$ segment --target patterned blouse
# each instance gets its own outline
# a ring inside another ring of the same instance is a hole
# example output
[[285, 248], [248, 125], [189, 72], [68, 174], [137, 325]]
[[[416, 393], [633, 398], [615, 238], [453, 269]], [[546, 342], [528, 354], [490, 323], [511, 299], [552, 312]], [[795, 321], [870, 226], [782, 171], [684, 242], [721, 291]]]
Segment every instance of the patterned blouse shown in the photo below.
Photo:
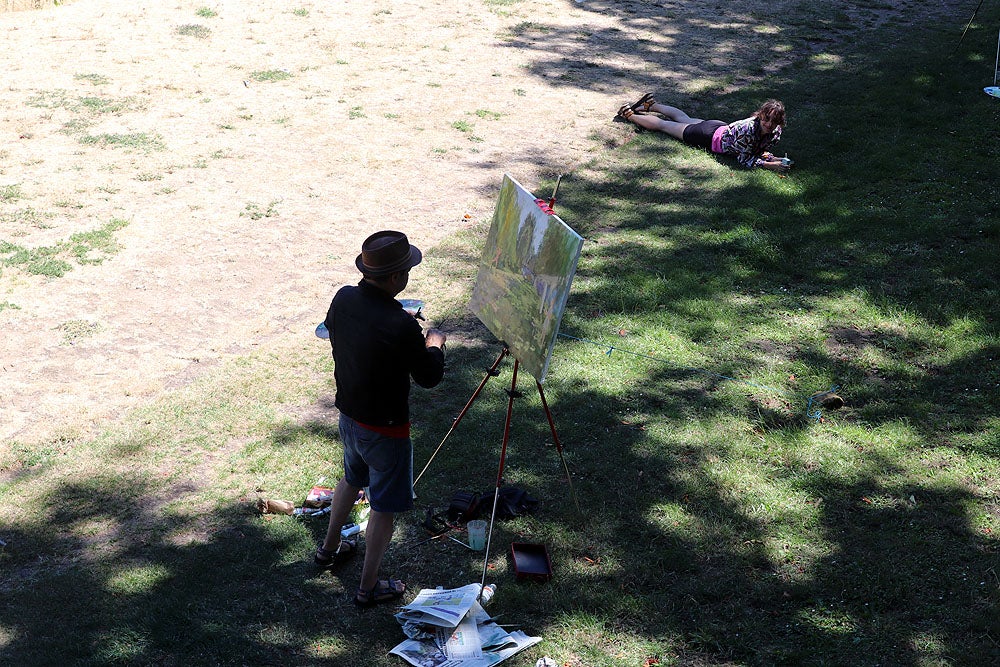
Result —
[[758, 137], [756, 131], [756, 125], [754, 116], [729, 124], [721, 137], [721, 146], [725, 154], [735, 155], [742, 166], [752, 168], [764, 162], [761, 155], [775, 145], [780, 140], [782, 127], [777, 125], [770, 136]]

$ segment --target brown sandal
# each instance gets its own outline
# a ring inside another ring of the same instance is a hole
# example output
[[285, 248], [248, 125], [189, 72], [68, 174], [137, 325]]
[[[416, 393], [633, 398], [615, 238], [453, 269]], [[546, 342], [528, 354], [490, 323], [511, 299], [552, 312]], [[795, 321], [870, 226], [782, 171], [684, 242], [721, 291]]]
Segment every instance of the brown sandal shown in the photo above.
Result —
[[356, 555], [358, 549], [356, 540], [342, 539], [336, 551], [329, 551], [323, 548], [322, 543], [318, 545], [314, 557], [315, 564], [321, 568], [328, 569], [342, 564], [351, 558]]
[[618, 111], [615, 118], [621, 118], [627, 120], [635, 113], [631, 105], [625, 103]]
[[656, 102], [652, 93], [646, 93], [636, 102], [630, 105], [630, 107], [633, 111], [644, 112], [648, 112], [650, 109]]
[[385, 580], [378, 580], [375, 586], [370, 590], [365, 590], [359, 587], [355, 595], [354, 600], [355, 605], [362, 609], [366, 609], [381, 603], [391, 602], [400, 599], [403, 595], [406, 589], [405, 585], [401, 580], [391, 579]]

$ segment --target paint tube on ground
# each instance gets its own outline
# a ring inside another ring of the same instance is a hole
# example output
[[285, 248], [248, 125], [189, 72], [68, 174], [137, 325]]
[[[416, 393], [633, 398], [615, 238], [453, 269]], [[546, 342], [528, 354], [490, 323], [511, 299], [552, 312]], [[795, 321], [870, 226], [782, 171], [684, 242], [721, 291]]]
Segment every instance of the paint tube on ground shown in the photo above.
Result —
[[484, 607], [491, 601], [495, 593], [496, 588], [496, 584], [488, 584], [485, 586], [481, 586], [481, 594], [478, 601]]
[[360, 524], [354, 523], [349, 523], [342, 527], [341, 532], [341, 538], [347, 538], [359, 534], [367, 525], [367, 521], [365, 521]]
[[328, 505], [328, 506], [319, 509], [307, 507], [303, 507], [295, 508], [292, 513], [295, 516], [301, 518], [310, 518], [323, 516], [330, 513], [332, 507]]

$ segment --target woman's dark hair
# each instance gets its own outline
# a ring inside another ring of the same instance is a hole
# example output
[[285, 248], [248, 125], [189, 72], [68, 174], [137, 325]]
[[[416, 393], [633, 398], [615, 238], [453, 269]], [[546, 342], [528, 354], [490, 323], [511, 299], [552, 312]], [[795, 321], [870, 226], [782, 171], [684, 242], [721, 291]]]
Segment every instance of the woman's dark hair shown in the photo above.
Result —
[[785, 126], [785, 108], [782, 102], [774, 99], [767, 99], [754, 114], [754, 118], [769, 120], [775, 125]]

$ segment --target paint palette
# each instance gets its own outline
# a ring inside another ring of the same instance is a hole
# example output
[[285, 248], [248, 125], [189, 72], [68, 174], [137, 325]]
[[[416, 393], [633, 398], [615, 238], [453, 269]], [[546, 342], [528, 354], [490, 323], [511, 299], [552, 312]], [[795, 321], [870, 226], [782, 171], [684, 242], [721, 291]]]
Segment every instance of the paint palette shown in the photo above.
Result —
[[[416, 319], [421, 320], [425, 319], [421, 313], [424, 303], [422, 300], [412, 299], [401, 299], [399, 302], [407, 313]], [[323, 321], [315, 328], [315, 335], [319, 338], [325, 340], [330, 340], [330, 332]]]
[[417, 319], [424, 319], [421, 312], [424, 304], [423, 300], [413, 299], [398, 299], [399, 302], [407, 313]]

